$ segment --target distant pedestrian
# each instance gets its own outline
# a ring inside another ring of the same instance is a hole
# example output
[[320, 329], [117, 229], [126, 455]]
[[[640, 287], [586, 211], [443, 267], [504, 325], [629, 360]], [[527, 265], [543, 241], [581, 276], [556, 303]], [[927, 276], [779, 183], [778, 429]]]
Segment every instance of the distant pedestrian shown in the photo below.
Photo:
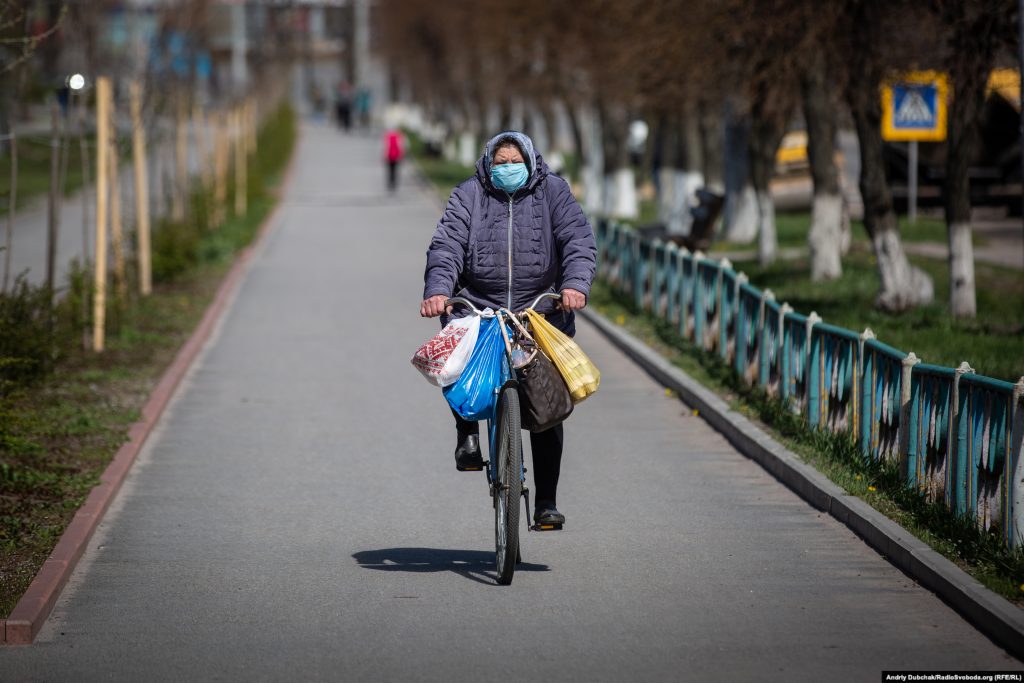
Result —
[[357, 90], [354, 101], [354, 111], [355, 119], [359, 126], [366, 128], [369, 127], [370, 120], [371, 94], [369, 89], [365, 88], [361, 88]]
[[338, 84], [335, 91], [336, 101], [336, 115], [338, 124], [343, 130], [347, 131], [351, 128], [352, 110], [352, 86], [346, 81], [342, 80]]
[[397, 129], [391, 128], [386, 131], [384, 135], [384, 159], [387, 165], [388, 173], [388, 181], [387, 179], [388, 190], [392, 192], [396, 191], [398, 178], [398, 166], [404, 157], [406, 148], [406, 142], [403, 134]]

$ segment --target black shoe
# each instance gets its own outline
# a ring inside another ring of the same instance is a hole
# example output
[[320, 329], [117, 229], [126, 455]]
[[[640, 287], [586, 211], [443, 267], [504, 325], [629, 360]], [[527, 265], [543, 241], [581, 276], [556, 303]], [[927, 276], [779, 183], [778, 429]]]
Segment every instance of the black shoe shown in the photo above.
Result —
[[536, 525], [563, 525], [565, 522], [565, 517], [558, 511], [553, 503], [544, 503], [538, 502], [534, 513], [533, 520]]
[[475, 434], [464, 436], [460, 436], [458, 445], [455, 451], [455, 455], [456, 467], [458, 471], [478, 471], [482, 470], [484, 465], [479, 443], [479, 436]]

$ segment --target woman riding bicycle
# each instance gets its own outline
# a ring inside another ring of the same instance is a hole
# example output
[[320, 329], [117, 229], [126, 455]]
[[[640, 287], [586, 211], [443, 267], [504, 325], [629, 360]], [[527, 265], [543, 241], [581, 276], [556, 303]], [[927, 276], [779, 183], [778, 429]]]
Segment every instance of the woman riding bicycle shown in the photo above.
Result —
[[[596, 268], [596, 246], [593, 230], [565, 180], [550, 172], [542, 157], [535, 152], [532, 140], [523, 133], [508, 131], [491, 138], [476, 165], [476, 174], [454, 188], [428, 248], [421, 317], [442, 316], [441, 324], [447, 324], [449, 316], [464, 316], [466, 311], [444, 311], [446, 299], [461, 295], [480, 308], [523, 310], [541, 293], [560, 292], [560, 304], [546, 301], [537, 308], [552, 324], [571, 337], [575, 334], [574, 310], [584, 308]], [[536, 496], [534, 522], [538, 524], [563, 524], [565, 519], [555, 506], [563, 444], [562, 424], [530, 436]], [[457, 428], [456, 466], [460, 471], [482, 467], [478, 423], [466, 421], [453, 412]]]

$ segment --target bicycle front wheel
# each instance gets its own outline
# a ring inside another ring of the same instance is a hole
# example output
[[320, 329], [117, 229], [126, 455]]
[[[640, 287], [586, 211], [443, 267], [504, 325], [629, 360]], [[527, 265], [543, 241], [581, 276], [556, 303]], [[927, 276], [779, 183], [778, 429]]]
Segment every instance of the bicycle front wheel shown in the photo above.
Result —
[[498, 415], [499, 422], [496, 447], [497, 477], [495, 484], [495, 507], [496, 563], [499, 584], [506, 585], [511, 583], [519, 554], [519, 520], [520, 498], [522, 494], [522, 440], [518, 391], [516, 387], [507, 387], [501, 391]]

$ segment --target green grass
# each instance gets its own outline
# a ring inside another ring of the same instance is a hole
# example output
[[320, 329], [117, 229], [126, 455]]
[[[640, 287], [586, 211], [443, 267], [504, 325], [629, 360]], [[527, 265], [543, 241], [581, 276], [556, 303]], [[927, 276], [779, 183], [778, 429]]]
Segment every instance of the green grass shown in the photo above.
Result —
[[659, 219], [658, 203], [656, 199], [641, 199], [639, 202], [639, 214], [634, 224], [641, 226], [656, 223]]
[[[251, 165], [249, 205], [246, 215], [227, 219], [220, 228], [200, 232], [193, 262], [156, 283], [150, 297], [112, 302], [108, 319], [106, 349], [101, 355], [81, 350], [81, 332], [61, 338], [66, 342], [53, 350], [50, 372], [0, 384], [0, 617], [8, 615], [49, 554], [116, 451], [127, 439], [128, 428], [140, 418], [140, 411], [157, 381], [201, 318], [239, 249], [248, 244], [276, 201], [275, 190], [294, 143], [296, 131], [294, 114], [286, 107], [268, 121], [261, 132], [258, 155]], [[71, 302], [58, 310], [73, 319], [80, 306], [73, 300], [77, 290], [72, 287]], [[81, 319], [70, 322], [80, 330]]]
[[847, 492], [861, 498], [967, 571], [993, 591], [1019, 603], [1024, 599], [1024, 551], [1006, 549], [999, 534], [982, 532], [970, 518], [956, 516], [937, 503], [930, 503], [903, 485], [897, 468], [864, 458], [852, 437], [811, 429], [802, 418], [758, 390], [741, 386], [731, 368], [716, 355], [705, 351], [679, 336], [675, 326], [647, 313], [636, 310], [629, 298], [615, 293], [605, 282], [597, 281], [591, 292], [590, 305], [639, 338], [699, 382], [719, 394], [734, 409], [761, 423], [776, 439]]

